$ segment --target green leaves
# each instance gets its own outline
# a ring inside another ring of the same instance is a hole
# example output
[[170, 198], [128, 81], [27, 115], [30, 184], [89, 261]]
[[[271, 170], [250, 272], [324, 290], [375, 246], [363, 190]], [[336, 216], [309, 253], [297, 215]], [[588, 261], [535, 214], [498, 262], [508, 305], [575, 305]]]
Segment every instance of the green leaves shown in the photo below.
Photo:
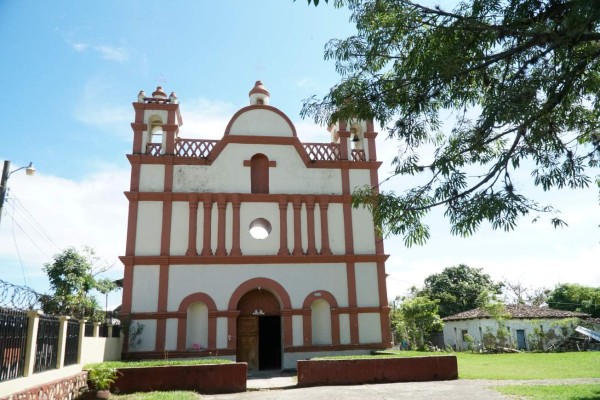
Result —
[[[522, 217], [530, 213], [554, 212], [553, 207], [543, 206], [518, 191], [513, 179], [518, 169], [529, 168], [533, 184], [546, 190], [567, 188], [580, 189], [591, 184], [590, 169], [600, 166], [600, 45], [600, 9], [594, 1], [517, 0], [513, 1], [487, 0], [461, 1], [454, 10], [432, 8], [406, 0], [349, 0], [345, 2], [350, 11], [358, 33], [346, 39], [329, 41], [324, 58], [335, 60], [342, 80], [322, 99], [306, 99], [301, 115], [312, 117], [316, 122], [327, 124], [352, 118], [373, 119], [387, 128], [389, 137], [398, 140], [400, 151], [394, 162], [396, 175], [416, 175], [422, 183], [401, 193], [370, 193], [365, 188], [355, 192], [355, 207], [362, 203], [372, 210], [377, 223], [385, 234], [402, 234], [407, 245], [425, 243], [429, 231], [421, 221], [432, 207], [445, 207], [455, 235], [471, 235], [485, 222], [497, 229], [513, 230]], [[556, 217], [551, 216], [551, 224], [558, 226]], [[450, 120], [451, 128], [445, 128], [442, 123]]]
[[72, 316], [76, 318], [98, 319], [100, 308], [95, 298], [90, 293], [93, 289], [105, 294], [117, 288], [110, 279], [97, 279], [96, 275], [105, 271], [107, 268], [97, 267], [98, 260], [93, 249], [85, 247], [80, 251], [72, 246], [53, 256], [53, 261], [44, 265], [43, 270], [47, 274], [53, 294], [45, 295], [40, 299], [43, 311], [50, 314]]

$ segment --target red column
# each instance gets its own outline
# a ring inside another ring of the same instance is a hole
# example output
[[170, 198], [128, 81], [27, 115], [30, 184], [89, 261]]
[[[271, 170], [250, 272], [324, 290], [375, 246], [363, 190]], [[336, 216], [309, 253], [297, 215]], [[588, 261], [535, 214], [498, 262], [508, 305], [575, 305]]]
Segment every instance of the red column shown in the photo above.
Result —
[[328, 223], [328, 212], [329, 196], [319, 196], [318, 198], [320, 211], [321, 223], [321, 248], [320, 255], [330, 255], [332, 254], [331, 250], [329, 246]]
[[302, 204], [300, 196], [293, 196], [294, 225], [294, 248], [292, 254], [295, 255], [303, 255], [301, 229], [301, 210]]
[[280, 221], [280, 248], [277, 255], [290, 255], [287, 242], [287, 211], [288, 207], [287, 196], [280, 196], [279, 199]]
[[316, 255], [317, 251], [315, 245], [315, 231], [314, 220], [315, 200], [314, 196], [308, 196], [306, 201], [307, 217], [307, 230], [308, 240], [307, 255]]
[[230, 255], [242, 255], [240, 247], [240, 211], [241, 205], [240, 198], [238, 194], [234, 194], [232, 203], [233, 207], [233, 211], [232, 242], [232, 247]]
[[188, 244], [188, 248], [186, 254], [188, 256], [197, 256], [198, 254], [196, 246], [197, 236], [197, 224], [198, 202], [198, 198], [196, 194], [191, 194], [189, 201], [189, 221]]
[[201, 254], [203, 256], [207, 256], [212, 255], [211, 243], [211, 239], [212, 207], [212, 199], [210, 195], [205, 195], [203, 203], [204, 212], [203, 219], [204, 219], [203, 224], [204, 227], [203, 232], [203, 248]]
[[226, 229], [226, 211], [227, 203], [226, 199], [224, 195], [219, 195], [217, 200], [218, 214], [218, 228], [217, 247], [215, 255], [221, 256], [228, 255], [225, 247]]

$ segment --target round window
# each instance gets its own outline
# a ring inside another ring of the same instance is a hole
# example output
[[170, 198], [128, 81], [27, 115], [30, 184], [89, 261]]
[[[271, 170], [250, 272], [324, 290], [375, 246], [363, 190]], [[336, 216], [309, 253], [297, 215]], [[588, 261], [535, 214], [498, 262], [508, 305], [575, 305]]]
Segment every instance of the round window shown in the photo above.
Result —
[[257, 218], [250, 223], [249, 230], [251, 236], [255, 239], [259, 239], [259, 240], [267, 238], [271, 232], [272, 227], [269, 221], [263, 218]]

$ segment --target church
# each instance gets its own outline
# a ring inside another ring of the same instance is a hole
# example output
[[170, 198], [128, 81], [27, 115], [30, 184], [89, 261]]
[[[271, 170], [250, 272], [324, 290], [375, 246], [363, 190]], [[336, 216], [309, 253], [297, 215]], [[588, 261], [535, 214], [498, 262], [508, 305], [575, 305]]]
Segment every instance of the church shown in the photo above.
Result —
[[130, 189], [125, 193], [129, 203], [126, 250], [121, 259], [124, 265], [122, 318], [144, 327], [137, 342], [124, 344], [124, 357], [132, 359], [155, 358], [220, 357], [248, 363], [249, 369], [296, 369], [296, 360], [328, 355], [368, 354], [371, 350], [389, 348], [391, 344], [383, 239], [377, 233], [369, 210], [351, 207], [352, 191], [359, 186], [378, 186], [378, 163], [373, 121], [343, 121], [328, 128], [326, 143], [302, 143], [289, 116], [270, 104], [270, 93], [259, 80], [249, 92], [249, 104], [233, 114], [220, 140], [188, 139], [178, 136], [183, 121], [176, 93], [166, 94], [160, 86], [148, 97], [142, 90], [134, 103], [133, 150], [127, 157], [131, 165]]

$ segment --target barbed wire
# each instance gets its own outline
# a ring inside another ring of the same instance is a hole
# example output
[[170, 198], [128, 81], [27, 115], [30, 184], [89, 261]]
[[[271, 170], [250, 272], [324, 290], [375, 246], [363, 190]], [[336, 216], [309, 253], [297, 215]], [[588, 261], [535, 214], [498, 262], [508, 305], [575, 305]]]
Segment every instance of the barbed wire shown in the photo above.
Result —
[[16, 285], [2, 280], [0, 280], [0, 307], [7, 308], [11, 308], [21, 310], [32, 310], [41, 309], [41, 304], [40, 300], [43, 295], [29, 287]]

